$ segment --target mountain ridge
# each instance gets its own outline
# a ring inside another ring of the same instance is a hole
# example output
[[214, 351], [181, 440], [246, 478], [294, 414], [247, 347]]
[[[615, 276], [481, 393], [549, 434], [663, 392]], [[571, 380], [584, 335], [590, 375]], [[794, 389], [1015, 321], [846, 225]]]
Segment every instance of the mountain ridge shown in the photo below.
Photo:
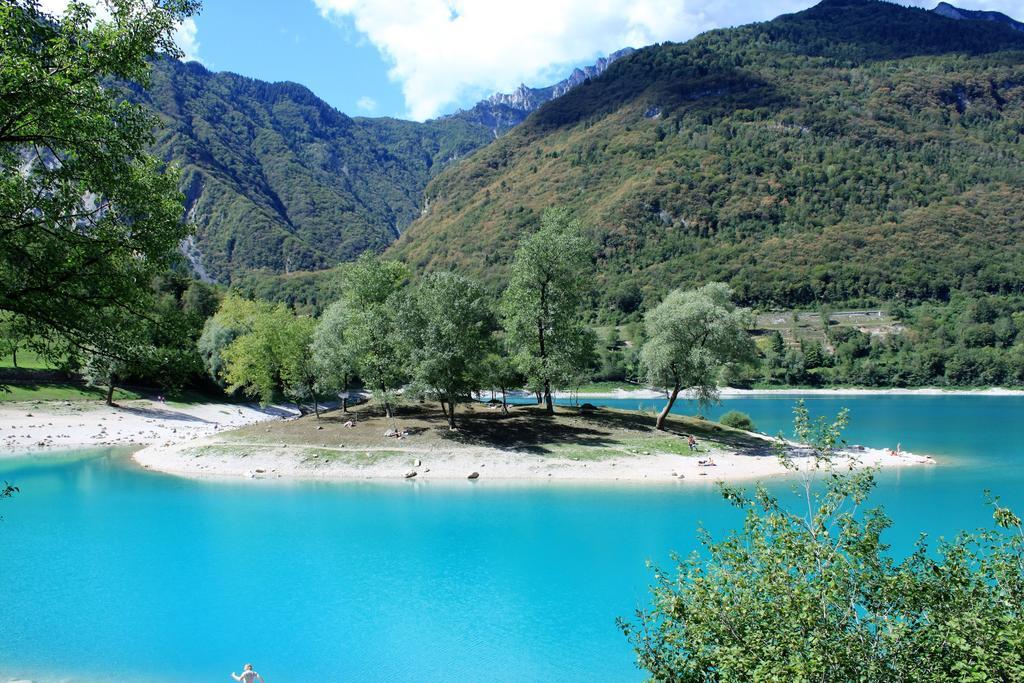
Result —
[[[572, 73], [569, 78], [546, 88], [522, 88], [513, 95], [495, 94], [472, 110], [420, 123], [387, 117], [351, 117], [329, 105], [303, 85], [287, 81], [272, 83], [228, 72], [213, 72], [197, 62], [155, 60], [150, 89], [130, 88], [130, 96], [154, 109], [164, 124], [153, 147], [157, 156], [181, 166], [186, 218], [197, 226], [196, 235], [181, 246], [196, 275], [207, 281], [231, 282], [249, 271], [295, 272], [328, 268], [366, 251], [382, 252], [422, 212], [426, 182], [444, 166], [460, 160], [521, 121], [538, 106], [600, 72], [628, 48]], [[491, 126], [475, 119], [485, 115], [503, 117]]]
[[602, 76], [546, 104], [508, 134], [433, 179], [426, 190], [431, 210], [412, 224], [387, 253], [420, 269], [459, 268], [500, 284], [518, 237], [532, 229], [545, 206], [563, 205], [577, 211], [598, 247], [597, 297], [609, 317], [632, 314], [637, 300], [656, 300], [669, 289], [715, 279], [729, 281], [745, 303], [794, 305], [865, 298], [943, 299], [962, 286], [1024, 291], [1024, 253], [1018, 237], [1024, 201], [1012, 189], [1024, 185], [1024, 35], [994, 22], [955, 21], [926, 10], [867, 0], [827, 0], [811, 8], [764, 23], [711, 31], [686, 42], [647, 47], [613, 63]]
[[482, 100], [469, 109], [459, 111], [441, 118], [460, 118], [467, 121], [480, 124], [490, 128], [496, 138], [525, 120], [528, 115], [547, 102], [561, 96], [590, 79], [601, 75], [613, 62], [634, 52], [635, 48], [627, 47], [612, 52], [606, 57], [599, 58], [593, 65], [575, 68], [568, 77], [552, 85], [539, 88], [532, 88], [522, 84], [511, 93], [496, 93]]
[[1018, 31], [1024, 31], [1024, 23], [1016, 20], [1003, 13], [995, 11], [977, 10], [969, 10], [960, 8], [945, 2], [940, 2], [932, 11], [944, 17], [956, 20], [967, 20], [990, 21], [1004, 24]]

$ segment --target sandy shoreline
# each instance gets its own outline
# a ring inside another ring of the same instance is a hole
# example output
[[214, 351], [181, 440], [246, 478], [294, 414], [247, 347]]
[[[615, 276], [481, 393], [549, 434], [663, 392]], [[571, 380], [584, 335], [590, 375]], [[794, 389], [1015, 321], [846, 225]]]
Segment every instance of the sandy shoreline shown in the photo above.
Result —
[[[716, 448], [698, 458], [670, 453], [615, 454], [603, 459], [585, 461], [555, 457], [540, 458], [533, 454], [490, 448], [441, 449], [437, 448], [327, 448], [226, 442], [211, 438], [170, 446], [149, 447], [136, 452], [132, 457], [143, 468], [191, 478], [229, 478], [354, 481], [377, 480], [465, 480], [475, 472], [481, 481], [518, 481], [607, 482], [736, 481], [763, 479], [789, 474], [773, 454], [743, 455]], [[879, 449], [865, 449], [837, 457], [835, 467], [846, 468], [854, 457], [861, 465], [887, 468], [935, 464], [931, 458], [910, 453], [893, 456]], [[804, 470], [814, 464], [809, 457], [796, 457], [795, 461]], [[707, 467], [699, 462], [709, 457], [715, 464]]]
[[[483, 480], [538, 482], [544, 481], [609, 482], [729, 481], [762, 479], [788, 473], [771, 451], [769, 437], [758, 436], [766, 446], [743, 454], [709, 441], [702, 442], [703, 452], [698, 456], [651, 450], [604, 449], [595, 457], [544, 455], [515, 449], [475, 445], [425, 443], [414, 440], [380, 440], [380, 444], [277, 444], [273, 425], [258, 429], [266, 438], [248, 441], [230, 430], [255, 423], [295, 417], [295, 412], [282, 408], [232, 404], [172, 405], [143, 400], [124, 402], [118, 407], [59, 401], [0, 405], [0, 454], [91, 446], [143, 446], [131, 456], [144, 469], [192, 478], [218, 478], [344, 480], [465, 480], [474, 472]], [[895, 457], [875, 448], [850, 453], [862, 464], [890, 468], [933, 463], [930, 458], [907, 453]], [[838, 458], [836, 465], [846, 467], [848, 458]], [[700, 461], [710, 457], [715, 465], [703, 466]], [[807, 458], [797, 459], [805, 467], [810, 464]]]
[[170, 444], [205, 436], [261, 421], [294, 416], [298, 412], [284, 407], [270, 406], [263, 408], [257, 405], [210, 403], [184, 405], [145, 400], [121, 401], [117, 407], [108, 407], [98, 402], [40, 401], [0, 404], [0, 454], [22, 451], [95, 446], [116, 446]]

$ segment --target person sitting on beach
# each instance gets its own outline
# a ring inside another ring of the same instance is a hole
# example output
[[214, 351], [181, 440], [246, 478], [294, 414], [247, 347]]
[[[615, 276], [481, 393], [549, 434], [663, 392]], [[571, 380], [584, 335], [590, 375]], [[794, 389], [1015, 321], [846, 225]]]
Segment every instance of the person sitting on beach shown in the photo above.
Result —
[[257, 681], [264, 683], [263, 677], [253, 669], [253, 665], [251, 663], [247, 663], [244, 667], [242, 674], [237, 674], [233, 672], [231, 675], [234, 680], [244, 683], [253, 683]]
[[708, 459], [699, 460], [697, 465], [704, 467], [712, 466], [716, 466], [716, 465], [711, 457], [706, 458]]
[[697, 442], [694, 436], [692, 434], [688, 436], [688, 445], [690, 450], [693, 451], [697, 450]]

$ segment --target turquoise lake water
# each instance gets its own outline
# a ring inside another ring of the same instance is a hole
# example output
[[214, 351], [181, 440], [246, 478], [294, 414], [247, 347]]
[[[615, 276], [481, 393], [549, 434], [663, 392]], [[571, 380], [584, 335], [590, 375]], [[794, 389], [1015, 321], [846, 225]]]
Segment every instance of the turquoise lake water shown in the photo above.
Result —
[[[0, 503], [0, 680], [15, 677], [116, 681], [218, 681], [251, 660], [269, 682], [335, 680], [499, 681], [550, 680], [608, 681], [641, 680], [629, 647], [613, 622], [647, 600], [646, 558], [666, 565], [669, 550], [690, 551], [699, 522], [716, 533], [732, 527], [739, 519], [707, 481], [653, 486], [503, 485], [487, 482], [373, 484], [363, 483], [194, 482], [133, 469], [122, 453], [97, 450], [0, 460], [0, 478], [19, 485], [22, 493]], [[851, 409], [849, 441], [936, 455], [940, 465], [881, 473], [876, 498], [897, 522], [888, 537], [896, 552], [909, 548], [919, 531], [947, 535], [991, 521], [981, 493], [986, 487], [1024, 511], [1024, 397], [878, 396], [806, 398], [812, 413], [833, 415], [842, 405]], [[729, 399], [705, 413], [711, 418], [733, 408], [749, 413], [762, 431], [773, 433], [790, 425], [794, 397]], [[605, 401], [623, 408], [654, 410], [660, 401]], [[677, 411], [692, 414], [696, 407], [682, 402]]]

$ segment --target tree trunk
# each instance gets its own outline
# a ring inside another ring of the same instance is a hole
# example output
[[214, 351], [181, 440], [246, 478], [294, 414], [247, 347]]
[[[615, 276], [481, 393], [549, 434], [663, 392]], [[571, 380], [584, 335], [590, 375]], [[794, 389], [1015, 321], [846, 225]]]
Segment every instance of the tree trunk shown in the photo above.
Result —
[[503, 414], [508, 414], [507, 398], [506, 391], [504, 387], [501, 388], [502, 396], [502, 410]]
[[677, 383], [674, 387], [664, 408], [658, 417], [655, 425], [657, 430], [665, 431], [664, 425], [666, 418], [674, 404], [681, 389], [680, 385]]
[[343, 413], [347, 413], [347, 401], [348, 401], [347, 397], [343, 398], [342, 399], [342, 411]]
[[316, 418], [319, 419], [320, 415], [318, 403], [316, 395], [314, 393], [313, 397], [314, 407]]
[[[383, 402], [386, 418], [391, 419], [393, 418], [393, 413], [391, 405], [389, 401], [385, 398]], [[380, 386], [381, 395], [385, 397], [387, 396], [386, 387], [383, 385]]]
[[544, 396], [546, 408], [546, 412], [550, 415], [554, 414], [553, 402], [550, 385], [549, 381], [545, 381], [544, 386]]
[[108, 406], [113, 406], [113, 395], [115, 387], [115, 377], [111, 376], [110, 380], [109, 380], [105, 398], [105, 404]]
[[449, 400], [449, 409], [447, 417], [450, 430], [455, 430], [457, 429], [455, 421], [455, 403]]
[[441, 399], [439, 401], [441, 407], [442, 413], [446, 418], [448, 418], [448, 414], [445, 400]]
[[14, 368], [16, 369], [18, 368], [17, 357], [17, 347], [15, 346], [13, 347], [12, 348], [12, 363]]

